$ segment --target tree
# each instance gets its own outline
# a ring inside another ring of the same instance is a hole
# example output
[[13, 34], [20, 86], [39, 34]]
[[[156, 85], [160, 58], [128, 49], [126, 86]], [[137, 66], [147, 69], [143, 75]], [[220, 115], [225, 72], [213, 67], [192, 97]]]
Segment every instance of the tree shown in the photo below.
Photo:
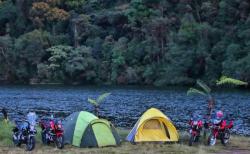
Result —
[[63, 0], [67, 7], [68, 6], [70, 8], [78, 8], [82, 6], [85, 2], [87, 0]]
[[[211, 96], [211, 91], [210, 87], [207, 86], [203, 81], [199, 80], [196, 81], [197, 85], [202, 89], [193, 88], [189, 88], [188, 92], [187, 90], [187, 95], [194, 94], [198, 94], [209, 97], [208, 98], [208, 110], [207, 115], [210, 120], [211, 117], [212, 109], [213, 109], [215, 105], [215, 101], [212, 95]], [[217, 86], [221, 86], [227, 84], [237, 86], [247, 85], [247, 82], [242, 82], [244, 81], [239, 80], [224, 76], [222, 76], [216, 83]]]
[[150, 34], [150, 37], [152, 37], [156, 43], [160, 51], [159, 53], [155, 53], [155, 54], [157, 58], [157, 62], [160, 63], [160, 57], [163, 57], [165, 50], [165, 48], [167, 45], [169, 35], [169, 22], [167, 18], [155, 18], [157, 19], [153, 19], [151, 23], [149, 24], [147, 28], [148, 34]]
[[47, 67], [50, 70], [48, 70], [50, 73], [49, 79], [50, 77], [50, 81], [59, 82], [63, 82], [65, 79], [64, 71], [66, 59], [67, 58], [69, 53], [73, 50], [73, 47], [69, 46], [65, 46], [59, 45], [58, 46], [54, 46], [48, 49], [47, 48], [47, 52], [51, 54], [50, 59], [49, 57]]
[[46, 13], [46, 17], [49, 22], [51, 22], [52, 28], [52, 33], [54, 36], [56, 31], [55, 26], [58, 21], [59, 22], [67, 20], [69, 16], [68, 12], [64, 11], [66, 10], [61, 9], [54, 7], [56, 8], [52, 8]]
[[50, 45], [50, 41], [49, 40], [50, 36], [48, 32], [39, 30], [35, 30], [33, 31], [20, 36], [15, 42], [15, 46], [14, 50], [15, 50], [16, 59], [18, 59], [17, 66], [16, 74], [19, 79], [22, 80], [26, 81], [26, 82], [36, 74], [37, 66], [45, 55], [46, 55], [46, 47], [47, 49]]
[[42, 28], [47, 25], [47, 24], [52, 26], [52, 34], [55, 35], [55, 31], [56, 23], [64, 21], [68, 19], [69, 18], [69, 14], [66, 11], [55, 6], [56, 2], [52, 1], [48, 1], [47, 3], [45, 2], [36, 2], [32, 3], [32, 6], [30, 10], [30, 17], [33, 22], [34, 26], [38, 28]]
[[50, 8], [49, 4], [48, 4], [44, 2], [35, 2], [37, 3], [33, 3], [30, 11], [30, 17], [32, 21], [34, 26], [38, 28], [43, 28], [45, 26], [46, 18], [46, 14], [50, 9]]
[[112, 93], [104, 93], [101, 95], [97, 97], [99, 98], [95, 99], [88, 98], [88, 102], [92, 104], [93, 105], [95, 109], [95, 113], [98, 118], [99, 114], [99, 110], [100, 104]]
[[14, 46], [14, 42], [10, 36], [8, 35], [4, 36], [0, 36], [0, 81], [1, 79], [1, 78], [6, 81], [8, 80], [12, 80], [14, 76], [15, 69], [14, 62], [15, 64], [15, 60], [16, 54], [15, 56], [13, 50]]
[[125, 51], [126, 53], [127, 47], [127, 38], [121, 38], [114, 44], [114, 48], [112, 50], [112, 60], [111, 69], [112, 67], [111, 74], [111, 81], [115, 83], [124, 83], [124, 74], [122, 74], [124, 67], [126, 63], [124, 55]]
[[80, 40], [85, 36], [86, 38], [86, 36], [90, 30], [90, 21], [89, 23], [90, 18], [89, 16], [82, 14], [80, 14], [75, 17], [71, 18], [72, 27], [73, 37], [74, 42], [73, 40], [74, 46], [75, 48], [79, 46], [80, 42]]
[[68, 54], [65, 61], [65, 73], [69, 73], [70, 75], [70, 79], [74, 81], [84, 81], [89, 82], [94, 81], [94, 80], [96, 76], [95, 67], [96, 61], [92, 56], [91, 54], [92, 50], [90, 47], [82, 46], [72, 50]]

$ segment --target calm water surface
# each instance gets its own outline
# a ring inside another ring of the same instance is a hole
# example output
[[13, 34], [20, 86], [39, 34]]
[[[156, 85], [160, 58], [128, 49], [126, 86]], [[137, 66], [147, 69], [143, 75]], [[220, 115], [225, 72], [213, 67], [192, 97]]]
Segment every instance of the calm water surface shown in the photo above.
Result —
[[[205, 113], [207, 105], [203, 97], [191, 96], [186, 96], [186, 88], [169, 88], [164, 90], [145, 88], [128, 87], [124, 88], [87, 87], [67, 87], [59, 86], [55, 87], [43, 86], [0, 86], [0, 107], [6, 107], [10, 113], [10, 119], [23, 117], [22, 113], [26, 113], [29, 109], [33, 109], [41, 116], [48, 115], [54, 112], [57, 116], [64, 117], [73, 112], [84, 110], [92, 112], [93, 110], [92, 106], [87, 101], [88, 97], [94, 98], [104, 92], [110, 92], [112, 93], [101, 106], [101, 115], [114, 123], [118, 127], [122, 127], [131, 128], [144, 111], [151, 107], [156, 107], [165, 113], [175, 124], [180, 129], [184, 129], [188, 127], [187, 123], [191, 113], [196, 112]], [[250, 91], [238, 91], [235, 90], [231, 91], [217, 92], [214, 94], [217, 100], [216, 107], [225, 111], [229, 117], [235, 119], [235, 126], [232, 132], [239, 134], [250, 135]]]

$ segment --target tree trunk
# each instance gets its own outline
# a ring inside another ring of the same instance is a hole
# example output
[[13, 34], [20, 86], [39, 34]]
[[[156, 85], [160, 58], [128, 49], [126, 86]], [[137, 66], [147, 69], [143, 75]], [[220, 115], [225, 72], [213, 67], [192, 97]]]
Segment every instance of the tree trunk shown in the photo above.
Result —
[[74, 38], [73, 36], [74, 40], [74, 46], [76, 49], [79, 45], [78, 40], [78, 35], [77, 26], [76, 22], [73, 22], [73, 32]]
[[162, 37], [161, 42], [161, 56], [160, 54], [161, 58], [162, 59], [163, 59], [164, 51], [164, 39]]
[[212, 111], [214, 107], [215, 103], [214, 99], [212, 98], [211, 97], [208, 101], [208, 112], [207, 114], [210, 120], [211, 117]]
[[98, 118], [99, 116], [99, 106], [95, 106], [95, 114]]
[[52, 35], [55, 36], [55, 23], [53, 23], [52, 28]]

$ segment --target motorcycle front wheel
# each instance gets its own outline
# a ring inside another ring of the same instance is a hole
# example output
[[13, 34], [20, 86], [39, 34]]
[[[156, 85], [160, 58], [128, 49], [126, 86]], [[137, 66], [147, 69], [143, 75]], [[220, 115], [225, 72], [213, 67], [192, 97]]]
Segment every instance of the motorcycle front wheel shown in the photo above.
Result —
[[27, 139], [26, 147], [26, 151], [32, 151], [35, 147], [35, 138], [36, 137], [32, 136], [31, 137]]
[[208, 145], [213, 146], [216, 144], [216, 137], [215, 136], [211, 134], [208, 139]]
[[58, 136], [60, 137], [56, 137], [56, 142], [55, 140], [56, 146], [58, 149], [62, 149], [64, 146], [64, 141], [63, 136]]
[[194, 142], [196, 137], [192, 135], [190, 136], [192, 137], [190, 137], [188, 145], [191, 146], [192, 146]]

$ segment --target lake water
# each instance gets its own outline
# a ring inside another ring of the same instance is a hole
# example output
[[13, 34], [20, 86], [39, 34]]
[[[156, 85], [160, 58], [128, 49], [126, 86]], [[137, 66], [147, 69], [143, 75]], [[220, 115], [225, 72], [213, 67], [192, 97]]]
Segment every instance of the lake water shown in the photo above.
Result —
[[[187, 96], [186, 93], [187, 88], [176, 88], [160, 89], [144, 88], [128, 87], [124, 88], [90, 87], [44, 86], [0, 86], [0, 108], [4, 107], [8, 109], [9, 115], [11, 119], [23, 117], [22, 113], [26, 113], [31, 109], [36, 111], [41, 116], [49, 116], [52, 112], [61, 117], [65, 117], [73, 112], [84, 110], [92, 112], [93, 108], [87, 101], [87, 97], [95, 98], [100, 94], [106, 92], [110, 92], [112, 93], [100, 107], [101, 115], [111, 121], [116, 127], [122, 127], [131, 128], [144, 111], [151, 107], [156, 107], [165, 113], [174, 123], [178, 129], [184, 129], [188, 128], [187, 123], [190, 117], [191, 113], [196, 112], [205, 113], [207, 105], [205, 98], [200, 96]], [[217, 91], [214, 95], [217, 101], [216, 106], [218, 109], [222, 109], [229, 117], [234, 119], [235, 123], [233, 130], [234, 133], [239, 134], [250, 135], [250, 91], [240, 91], [234, 90], [232, 91]]]

